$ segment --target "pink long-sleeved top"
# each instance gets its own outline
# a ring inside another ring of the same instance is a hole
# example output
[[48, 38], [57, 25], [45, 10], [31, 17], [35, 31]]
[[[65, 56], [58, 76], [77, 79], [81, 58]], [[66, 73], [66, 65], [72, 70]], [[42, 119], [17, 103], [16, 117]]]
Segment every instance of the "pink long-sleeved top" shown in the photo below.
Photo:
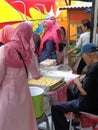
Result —
[[[4, 46], [3, 46], [1, 47], [0, 48], [0, 130], [38, 130], [37, 128], [35, 114], [34, 116], [34, 111], [32, 102], [31, 98], [28, 84], [26, 76], [26, 73], [24, 67], [20, 68], [15, 68], [7, 67], [5, 63]], [[33, 59], [31, 63], [27, 66], [28, 70], [33, 78], [38, 78], [40, 75], [40, 73], [35, 61], [34, 60], [34, 56]]]

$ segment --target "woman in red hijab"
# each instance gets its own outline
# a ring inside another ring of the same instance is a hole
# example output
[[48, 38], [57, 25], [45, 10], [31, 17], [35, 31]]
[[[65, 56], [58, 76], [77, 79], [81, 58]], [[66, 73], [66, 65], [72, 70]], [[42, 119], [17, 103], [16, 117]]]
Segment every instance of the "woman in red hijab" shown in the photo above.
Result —
[[11, 37], [15, 29], [12, 25], [5, 25], [2, 29], [1, 33], [0, 34], [0, 42], [2, 42], [4, 44], [8, 43], [11, 39]]
[[39, 49], [39, 56], [40, 56], [39, 60], [40, 62], [47, 59], [56, 59], [57, 61], [57, 56], [56, 52], [58, 52], [58, 39], [57, 34], [54, 28], [53, 22], [50, 20], [46, 20], [48, 21], [44, 21], [43, 26], [44, 30], [44, 34], [43, 34], [41, 42]]
[[28, 23], [22, 22], [17, 26], [12, 35], [11, 39], [8, 43], [1, 47], [0, 48], [0, 130], [38, 130], [37, 128], [35, 115], [34, 114], [34, 110], [32, 106], [32, 102], [29, 89], [27, 77], [29, 72], [34, 79], [39, 78], [40, 74], [39, 69], [34, 60], [32, 60], [34, 56], [33, 57], [32, 49], [30, 41], [31, 41], [32, 33], [32, 28]]

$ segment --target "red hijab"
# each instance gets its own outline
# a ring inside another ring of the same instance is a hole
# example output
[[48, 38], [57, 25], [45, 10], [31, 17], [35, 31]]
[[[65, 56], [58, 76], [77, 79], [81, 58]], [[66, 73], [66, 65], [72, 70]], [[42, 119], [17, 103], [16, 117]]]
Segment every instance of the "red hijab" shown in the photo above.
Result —
[[2, 31], [0, 35], [0, 41], [5, 44], [11, 40], [11, 37], [15, 29], [12, 25], [5, 25], [2, 29]]
[[18, 53], [17, 53], [16, 49], [20, 52], [26, 64], [29, 64], [32, 58], [32, 50], [30, 41], [31, 41], [32, 32], [32, 28], [29, 24], [25, 22], [21, 22], [16, 28], [9, 43], [4, 46], [5, 48], [5, 52], [6, 64], [7, 66], [16, 68], [21, 67], [23, 66], [23, 62], [20, 58]]
[[56, 45], [56, 51], [58, 51], [58, 39], [57, 34], [54, 27], [53, 22], [50, 20], [46, 20], [48, 21], [44, 21], [43, 25], [45, 23], [47, 26], [47, 31], [45, 32], [44, 33], [42, 37], [42, 38], [39, 50], [39, 55], [41, 55], [44, 45], [46, 40], [53, 40], [55, 45]]

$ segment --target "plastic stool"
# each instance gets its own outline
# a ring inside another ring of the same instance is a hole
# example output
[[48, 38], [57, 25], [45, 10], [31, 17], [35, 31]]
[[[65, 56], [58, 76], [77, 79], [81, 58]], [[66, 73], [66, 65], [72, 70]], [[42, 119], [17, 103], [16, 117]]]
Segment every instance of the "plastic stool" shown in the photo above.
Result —
[[81, 128], [82, 129], [89, 128], [91, 130], [98, 130], [98, 115], [96, 115], [84, 112], [80, 112]]

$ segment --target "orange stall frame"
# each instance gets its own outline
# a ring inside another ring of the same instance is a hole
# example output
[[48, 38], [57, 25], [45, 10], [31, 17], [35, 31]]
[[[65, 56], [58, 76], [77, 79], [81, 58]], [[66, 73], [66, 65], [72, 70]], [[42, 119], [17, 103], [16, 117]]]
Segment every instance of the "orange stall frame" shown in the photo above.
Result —
[[[77, 31], [77, 26], [79, 26], [82, 20], [85, 19], [89, 19], [90, 21], [91, 17], [91, 14], [87, 13], [86, 10], [87, 8], [91, 8], [92, 6], [91, 1], [90, 4], [87, 5], [87, 4], [77, 6], [73, 5], [75, 6], [71, 5], [73, 6], [68, 6], [60, 8], [60, 10], [67, 10], [67, 42], [68, 50], [70, 50], [70, 47], [69, 49], [71, 41], [74, 41], [75, 42], [74, 45], [75, 45], [77, 39], [77, 34], [78, 36]], [[71, 67], [71, 57], [75, 56], [77, 54], [74, 52], [68, 55], [68, 63]], [[72, 38], [71, 33], [74, 33], [72, 32], [73, 30], [75, 34], [74, 35], [73, 34], [74, 38]], [[72, 28], [75, 27], [74, 29]]]

